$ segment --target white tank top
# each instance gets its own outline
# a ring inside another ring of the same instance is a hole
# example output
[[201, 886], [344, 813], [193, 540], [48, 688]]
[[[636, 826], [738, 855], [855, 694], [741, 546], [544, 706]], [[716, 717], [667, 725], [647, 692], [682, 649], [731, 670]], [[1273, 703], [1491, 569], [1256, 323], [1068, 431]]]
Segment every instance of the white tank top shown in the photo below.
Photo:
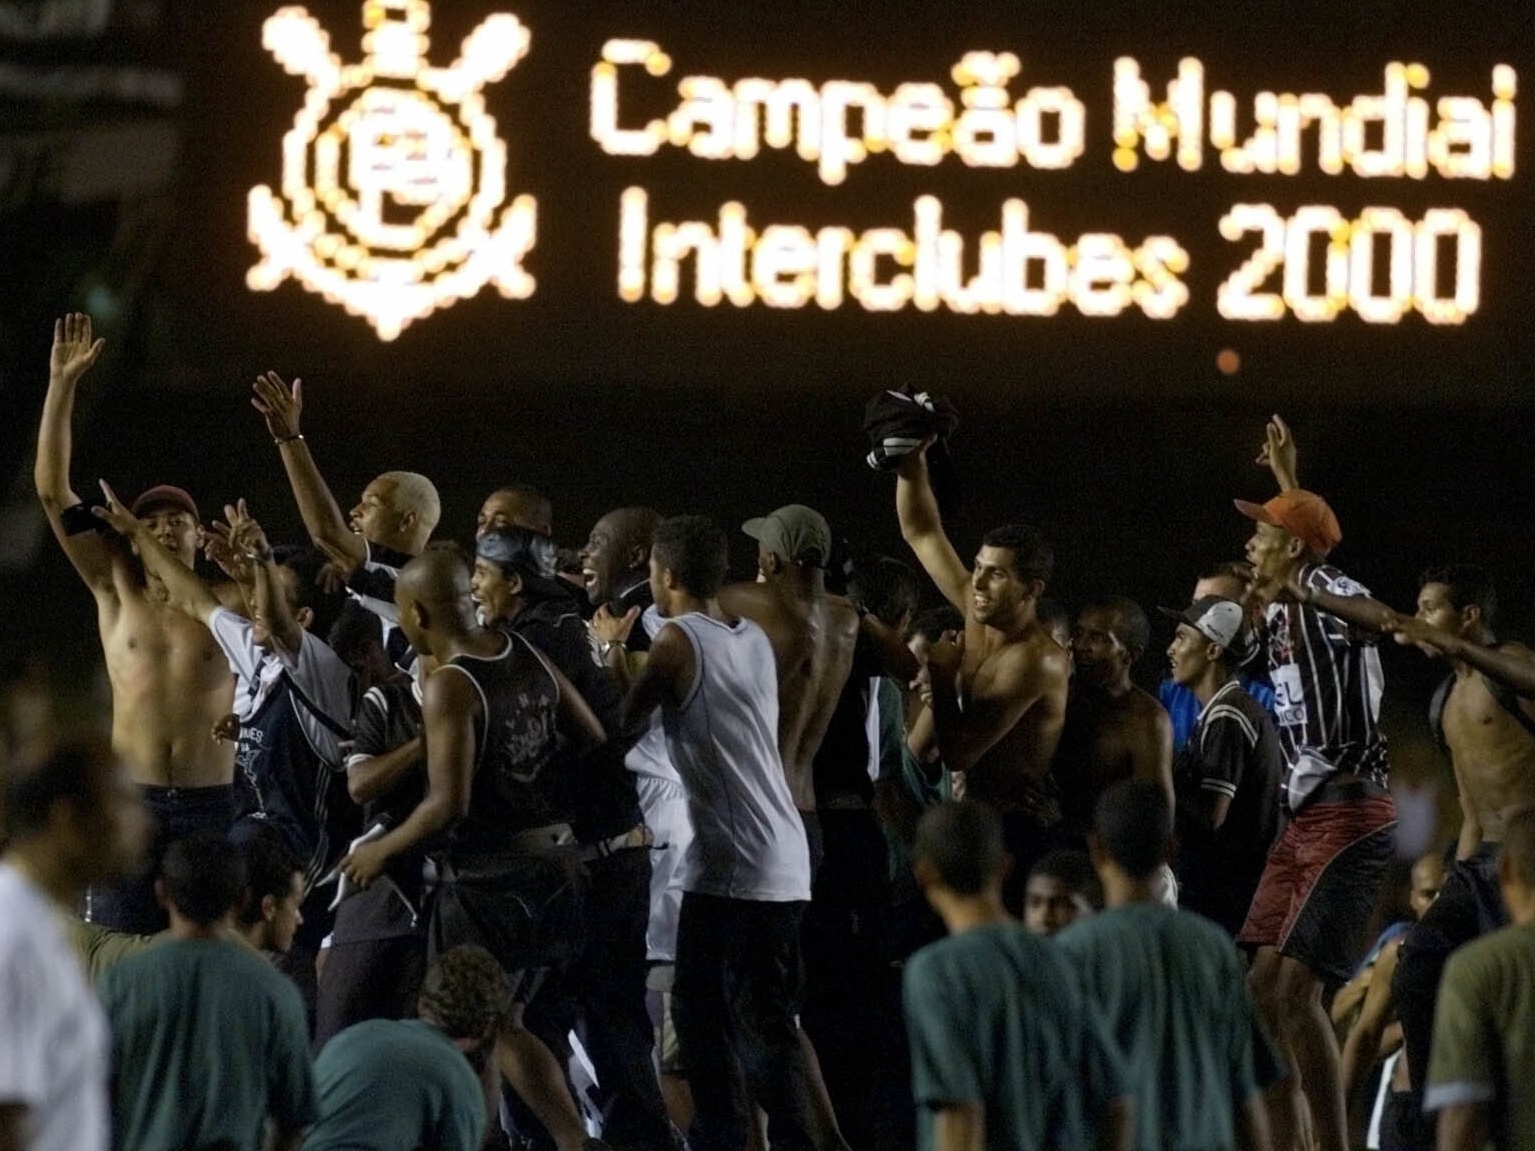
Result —
[[695, 658], [695, 680], [680, 707], [662, 709], [669, 754], [685, 788], [695, 834], [684, 861], [682, 888], [686, 892], [765, 902], [801, 901], [810, 899], [809, 855], [803, 822], [792, 801], [777, 744], [778, 712], [777, 675], [770, 641], [759, 626], [743, 618], [731, 626], [696, 612], [670, 619], [690, 642]]

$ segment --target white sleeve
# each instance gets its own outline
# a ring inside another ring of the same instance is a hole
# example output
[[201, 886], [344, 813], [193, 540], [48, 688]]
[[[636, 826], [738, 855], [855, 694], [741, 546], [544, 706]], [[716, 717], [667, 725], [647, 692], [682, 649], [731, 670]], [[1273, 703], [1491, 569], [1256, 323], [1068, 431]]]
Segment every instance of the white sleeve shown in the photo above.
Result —
[[38, 1106], [47, 1099], [46, 1062], [41, 1056], [58, 1038], [50, 1032], [48, 982], [43, 976], [45, 966], [25, 938], [17, 938], [18, 932], [10, 932], [12, 938], [0, 941], [0, 1105]]
[[225, 655], [231, 670], [245, 684], [257, 681], [264, 653], [255, 640], [252, 626], [249, 620], [220, 605], [210, 612], [205, 622]]
[[330, 723], [323, 723], [302, 707], [297, 708], [300, 719], [315, 750], [335, 769], [343, 767], [340, 744], [347, 735], [338, 734], [337, 729], [350, 734], [353, 717], [352, 672], [327, 643], [305, 630], [296, 656], [282, 658], [293, 683]]

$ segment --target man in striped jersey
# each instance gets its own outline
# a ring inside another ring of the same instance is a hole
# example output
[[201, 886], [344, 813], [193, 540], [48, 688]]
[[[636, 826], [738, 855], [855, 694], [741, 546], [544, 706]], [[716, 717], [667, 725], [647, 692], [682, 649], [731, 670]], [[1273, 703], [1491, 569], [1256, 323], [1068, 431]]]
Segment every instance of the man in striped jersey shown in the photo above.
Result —
[[[1364, 952], [1369, 919], [1385, 869], [1394, 852], [1395, 808], [1387, 788], [1388, 752], [1377, 722], [1384, 679], [1376, 646], [1379, 629], [1394, 615], [1356, 582], [1323, 561], [1342, 538], [1337, 518], [1322, 497], [1290, 485], [1264, 505], [1236, 501], [1238, 510], [1257, 523], [1246, 552], [1256, 577], [1250, 597], [1261, 613], [1261, 635], [1276, 696], [1277, 725], [1286, 762], [1282, 801], [1291, 819], [1269, 857], [1238, 942], [1256, 951], [1249, 977], [1258, 1003], [1289, 1052], [1291, 1071], [1283, 1097], [1270, 1100], [1276, 1147], [1293, 1147], [1304, 1125], [1303, 1092], [1321, 1151], [1346, 1151], [1347, 1137], [1338, 1045], [1321, 999], [1324, 986], [1345, 983]], [[1348, 623], [1339, 615], [1379, 617], [1373, 629]], [[1274, 467], [1283, 484], [1293, 483], [1293, 453], [1289, 469]], [[1280, 439], [1275, 422], [1269, 428], [1269, 445]]]
[[1284, 763], [1277, 733], [1265, 709], [1243, 688], [1234, 671], [1246, 626], [1242, 605], [1229, 598], [1205, 595], [1180, 612], [1162, 607], [1162, 613], [1180, 621], [1168, 653], [1171, 681], [1189, 690], [1198, 704], [1197, 718], [1174, 766], [1179, 851], [1176, 866], [1181, 906], [1212, 919], [1233, 935], [1240, 931], [1278, 830], [1279, 789]]

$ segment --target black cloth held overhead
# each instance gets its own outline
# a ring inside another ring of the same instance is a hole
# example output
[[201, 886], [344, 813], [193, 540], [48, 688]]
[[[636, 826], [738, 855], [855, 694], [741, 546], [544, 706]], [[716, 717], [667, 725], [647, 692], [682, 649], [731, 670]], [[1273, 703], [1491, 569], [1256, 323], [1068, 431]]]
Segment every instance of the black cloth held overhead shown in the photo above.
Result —
[[882, 391], [867, 403], [863, 428], [871, 444], [865, 461], [875, 470], [895, 470], [910, 452], [919, 448], [924, 440], [936, 436], [936, 441], [928, 451], [929, 470], [934, 493], [944, 518], [951, 521], [960, 512], [961, 500], [957, 476], [946, 442], [959, 425], [959, 416], [952, 403], [945, 398], [903, 389]]

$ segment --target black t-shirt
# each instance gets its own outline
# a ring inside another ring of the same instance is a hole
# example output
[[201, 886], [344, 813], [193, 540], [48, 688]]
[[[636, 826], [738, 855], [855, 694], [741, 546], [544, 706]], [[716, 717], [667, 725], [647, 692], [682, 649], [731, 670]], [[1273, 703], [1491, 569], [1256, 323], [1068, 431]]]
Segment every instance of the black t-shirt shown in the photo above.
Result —
[[609, 738], [606, 744], [576, 756], [564, 751], [555, 773], [563, 789], [562, 805], [573, 813], [572, 829], [582, 843], [593, 843], [626, 833], [642, 821], [634, 778], [623, 763], [627, 745], [620, 740], [622, 697], [615, 676], [597, 662], [586, 627], [573, 598], [540, 600], [524, 609], [512, 622], [511, 629], [543, 652], [584, 698]]
[[[1178, 799], [1180, 904], [1228, 925], [1235, 916], [1244, 915], [1279, 830], [1284, 759], [1279, 737], [1266, 710], [1234, 680], [1222, 687], [1203, 709], [1189, 739], [1175, 761], [1174, 778]], [[1202, 792], [1224, 794], [1231, 800], [1223, 826], [1211, 833], [1185, 817]]]
[[[394, 938], [419, 933], [424, 926], [420, 913], [423, 897], [423, 851], [413, 850], [391, 859], [386, 869], [386, 879], [352, 895], [338, 907], [332, 934], [332, 945]], [[420, 734], [422, 720], [418, 686], [411, 681], [378, 685], [366, 693], [356, 715], [353, 748], [347, 760], [348, 769], [358, 761], [393, 750]], [[427, 791], [424, 758], [412, 767], [393, 789], [363, 806], [363, 829], [381, 822], [392, 829], [408, 818]]]

